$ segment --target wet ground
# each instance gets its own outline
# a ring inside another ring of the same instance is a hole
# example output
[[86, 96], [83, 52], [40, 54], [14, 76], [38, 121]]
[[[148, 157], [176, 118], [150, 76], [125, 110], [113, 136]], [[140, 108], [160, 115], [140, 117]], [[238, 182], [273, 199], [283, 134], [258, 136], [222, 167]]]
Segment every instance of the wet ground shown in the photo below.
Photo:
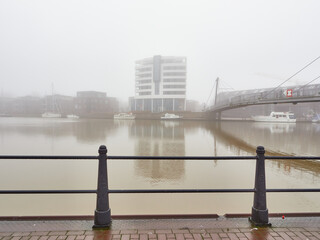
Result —
[[119, 220], [113, 220], [110, 229], [104, 230], [92, 230], [93, 220], [33, 221], [0, 221], [0, 240], [12, 240], [57, 240], [61, 240], [65, 239], [69, 240], [96, 239], [256, 239], [310, 239], [320, 239], [320, 217], [290, 217], [282, 219], [281, 217], [274, 218], [270, 218], [271, 227], [258, 228], [251, 225], [247, 218], [232, 218], [218, 217], [220, 218], [186, 219], [141, 219]]

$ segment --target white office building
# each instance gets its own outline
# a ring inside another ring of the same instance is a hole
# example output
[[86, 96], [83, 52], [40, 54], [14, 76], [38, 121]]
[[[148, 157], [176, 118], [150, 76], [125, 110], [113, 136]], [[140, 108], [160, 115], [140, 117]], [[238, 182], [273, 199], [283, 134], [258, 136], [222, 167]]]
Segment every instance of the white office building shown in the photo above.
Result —
[[135, 62], [135, 96], [130, 99], [130, 106], [132, 111], [166, 112], [169, 111], [185, 111], [186, 107], [186, 77], [187, 73], [186, 68], [186, 57], [167, 57], [158, 55], [151, 58], [142, 59]]

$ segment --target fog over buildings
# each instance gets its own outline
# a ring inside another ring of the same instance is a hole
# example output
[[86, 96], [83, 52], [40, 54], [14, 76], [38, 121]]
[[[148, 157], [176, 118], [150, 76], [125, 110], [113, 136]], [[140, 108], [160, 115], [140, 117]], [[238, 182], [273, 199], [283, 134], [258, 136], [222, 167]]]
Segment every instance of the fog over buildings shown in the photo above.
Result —
[[[304, 66], [320, 55], [320, 17], [319, 13], [320, 2], [316, 0], [306, 1], [301, 0], [267, 1], [245, 0], [241, 1], [183, 0], [89, 1], [74, 0], [60, 1], [36, 0], [21, 1], [15, 0], [2, 0], [0, 4], [0, 82], [1, 96], [15, 97], [28, 95], [41, 96], [51, 94], [53, 84], [55, 94], [74, 96], [80, 91], [93, 91], [106, 92], [108, 97], [114, 97], [126, 101], [135, 94], [135, 64], [137, 60], [159, 55], [164, 56], [185, 56], [187, 60], [186, 98], [206, 102], [217, 77], [221, 78], [221, 87], [238, 90], [273, 87], [278, 85]], [[306, 83], [320, 75], [320, 60], [289, 81], [289, 85]]]

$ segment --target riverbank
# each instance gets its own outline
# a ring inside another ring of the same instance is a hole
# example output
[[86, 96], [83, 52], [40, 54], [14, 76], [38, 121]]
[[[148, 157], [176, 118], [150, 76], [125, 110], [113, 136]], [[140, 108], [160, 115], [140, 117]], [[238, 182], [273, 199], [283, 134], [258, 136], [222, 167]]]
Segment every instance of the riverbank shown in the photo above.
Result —
[[[182, 117], [179, 121], [184, 120], [209, 121], [207, 120], [213, 121], [212, 119], [208, 119], [206, 112], [171, 112]], [[160, 120], [164, 113], [160, 113], [140, 112], [133, 112], [133, 113], [136, 117], [137, 120]], [[114, 113], [94, 113], [90, 114], [84, 114], [78, 116], [82, 119], [113, 119]], [[250, 117], [223, 117], [222, 116], [221, 121], [246, 121], [253, 122], [252, 118]], [[41, 118], [41, 115], [35, 114], [31, 114], [27, 115], [23, 114], [18, 114], [14, 115], [4, 115], [0, 116], [1, 117], [16, 117], [37, 118]], [[301, 118], [297, 118], [297, 122], [311, 122], [311, 120], [309, 119]], [[62, 118], [64, 118], [63, 115]]]
[[[182, 117], [183, 118], [179, 120], [206, 120], [204, 112], [171, 112]], [[141, 112], [133, 112], [133, 113], [136, 117], [136, 119], [149, 120], [160, 120], [161, 118], [165, 113], [161, 113]], [[79, 114], [79, 117], [83, 119], [113, 119], [113, 117], [115, 113], [89, 113], [87, 114]], [[32, 117], [37, 118], [41, 118], [41, 114], [27, 114], [29, 115], [23, 114], [16, 114], [14, 115], [6, 115], [0, 116], [1, 117], [25, 117], [29, 118]], [[63, 115], [62, 118], [64, 117]]]

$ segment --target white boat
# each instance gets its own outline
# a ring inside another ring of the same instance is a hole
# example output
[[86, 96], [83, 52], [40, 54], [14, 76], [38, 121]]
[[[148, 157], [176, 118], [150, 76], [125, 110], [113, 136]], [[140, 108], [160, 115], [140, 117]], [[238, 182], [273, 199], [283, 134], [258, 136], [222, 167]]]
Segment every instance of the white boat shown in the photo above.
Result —
[[61, 118], [61, 114], [57, 113], [50, 112], [46, 112], [42, 114], [42, 117], [45, 118]]
[[79, 116], [72, 114], [68, 115], [65, 116], [69, 119], [79, 119]]
[[182, 117], [183, 116], [175, 115], [176, 114], [165, 113], [165, 115], [160, 118], [163, 120], [170, 120], [181, 119]]
[[120, 114], [115, 114], [114, 117], [114, 119], [125, 120], [133, 120], [137, 117], [131, 113], [118, 113]]
[[320, 114], [315, 114], [312, 120], [312, 123], [320, 123]]
[[278, 122], [291, 123], [295, 123], [296, 121], [296, 119], [293, 113], [289, 112], [271, 112], [269, 116], [252, 116], [252, 120], [259, 122]]
[[54, 93], [53, 92], [53, 83], [52, 86], [52, 92], [50, 101], [48, 101], [48, 95], [46, 98], [46, 111], [41, 115], [43, 119], [44, 118], [61, 118], [61, 114], [58, 112], [60, 112], [58, 106], [56, 102]]

